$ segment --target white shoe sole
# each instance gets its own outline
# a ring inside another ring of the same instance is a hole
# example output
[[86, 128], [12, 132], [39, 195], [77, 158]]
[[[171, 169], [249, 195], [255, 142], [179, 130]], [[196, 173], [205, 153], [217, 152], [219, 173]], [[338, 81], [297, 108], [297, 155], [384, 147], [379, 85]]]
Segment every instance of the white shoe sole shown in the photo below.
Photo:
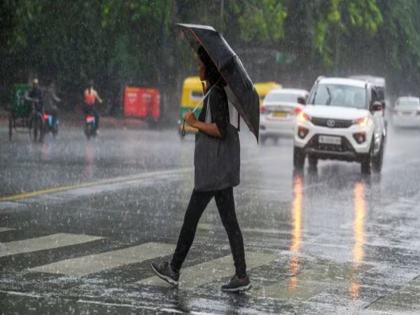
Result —
[[249, 284], [244, 286], [233, 288], [222, 288], [222, 291], [225, 292], [237, 292], [246, 291], [250, 289], [251, 289], [252, 286], [250, 282]]
[[169, 277], [160, 273], [151, 263], [151, 267], [155, 274], [161, 279], [173, 286], [178, 286], [178, 281], [176, 281]]

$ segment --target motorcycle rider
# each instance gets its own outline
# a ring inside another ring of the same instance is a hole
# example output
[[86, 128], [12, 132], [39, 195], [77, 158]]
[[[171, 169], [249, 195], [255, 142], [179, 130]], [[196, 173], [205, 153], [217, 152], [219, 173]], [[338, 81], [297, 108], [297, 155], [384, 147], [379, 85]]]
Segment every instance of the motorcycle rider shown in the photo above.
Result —
[[32, 81], [32, 88], [28, 91], [25, 94], [25, 99], [30, 102], [32, 102], [34, 106], [34, 110], [37, 112], [43, 113], [43, 95], [42, 91], [39, 86], [39, 81], [36, 77]]
[[99, 115], [97, 111], [95, 105], [97, 99], [99, 103], [103, 102], [96, 90], [94, 88], [94, 84], [92, 79], [91, 81], [90, 79], [88, 88], [85, 89], [84, 94], [84, 111], [85, 115], [90, 114], [94, 115], [95, 119], [95, 130], [97, 131], [99, 127]]
[[56, 94], [55, 85], [53, 81], [51, 81], [50, 85], [45, 89], [44, 94], [45, 111], [53, 117], [53, 121], [52, 124], [55, 125], [57, 121], [58, 115], [58, 108], [56, 104], [57, 103], [61, 102], [61, 100]]

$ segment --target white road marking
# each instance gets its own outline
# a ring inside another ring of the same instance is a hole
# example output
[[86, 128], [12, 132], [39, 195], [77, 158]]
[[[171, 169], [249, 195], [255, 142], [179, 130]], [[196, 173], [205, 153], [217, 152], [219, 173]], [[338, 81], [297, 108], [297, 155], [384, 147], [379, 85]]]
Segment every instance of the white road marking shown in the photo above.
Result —
[[[241, 231], [247, 233], [251, 233], [272, 234], [285, 234], [290, 235], [290, 230], [269, 229], [255, 228], [242, 228], [241, 226]], [[223, 229], [223, 227], [212, 225], [214, 224], [201, 223], [197, 225], [198, 230], [210, 231], [214, 230]]]
[[[183, 269], [181, 269], [180, 284], [181, 285], [189, 288], [196, 287], [228, 277], [232, 276], [234, 274], [233, 259], [231, 255], [229, 255]], [[250, 269], [269, 264], [277, 258], [275, 255], [262, 253], [248, 252], [250, 253], [246, 253], [246, 258], [247, 268]], [[143, 285], [164, 286], [168, 286], [168, 284], [157, 277], [153, 276], [139, 281], [138, 283]]]
[[102, 237], [84, 235], [61, 233], [24, 240], [0, 243], [0, 257], [10, 256], [18, 254], [27, 253], [45, 250], [58, 248], [67, 246], [80, 244], [94, 241], [102, 239]]
[[161, 243], [155, 243], [151, 242], [137, 246], [90, 255], [56, 262], [49, 264], [28, 269], [29, 272], [41, 272], [55, 274], [60, 274], [79, 277], [122, 266], [135, 263], [140, 263], [146, 260], [168, 255], [172, 253], [174, 249], [173, 245]]

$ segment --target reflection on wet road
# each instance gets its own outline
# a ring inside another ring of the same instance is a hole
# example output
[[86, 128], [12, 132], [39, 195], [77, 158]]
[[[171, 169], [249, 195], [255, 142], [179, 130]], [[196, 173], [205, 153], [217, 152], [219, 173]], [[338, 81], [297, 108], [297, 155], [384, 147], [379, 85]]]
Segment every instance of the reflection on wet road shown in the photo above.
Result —
[[292, 242], [290, 247], [290, 251], [292, 255], [290, 262], [290, 271], [291, 277], [288, 284], [289, 290], [293, 290], [296, 288], [298, 280], [299, 260], [299, 253], [301, 245], [302, 237], [301, 233], [302, 227], [302, 193], [303, 195], [302, 186], [302, 179], [299, 175], [294, 177], [293, 188], [292, 218], [292, 224], [293, 228], [292, 233]]
[[[233, 265], [228, 242], [214, 203], [210, 203], [200, 222], [195, 241], [181, 274], [181, 287], [177, 290], [170, 289], [152, 275], [149, 265], [151, 261], [169, 259], [176, 242], [182, 220], [193, 185], [193, 138], [180, 141], [173, 130], [157, 131], [104, 129], [96, 140], [87, 141], [79, 129], [63, 129], [56, 141], [48, 137], [43, 145], [31, 144], [25, 136], [10, 142], [0, 141], [0, 170], [0, 309], [13, 313], [55, 314], [60, 313], [85, 314], [129, 314], [139, 312], [161, 313], [252, 314], [259, 313], [312, 314], [415, 314], [420, 312], [420, 181], [420, 161], [417, 156], [418, 138], [415, 132], [390, 134], [382, 175], [361, 176], [358, 164], [321, 161], [317, 169], [292, 174], [292, 141], [283, 138], [278, 145], [257, 146], [247, 132], [242, 132], [242, 159], [241, 185], [235, 189], [237, 213], [245, 241], [248, 268], [254, 289], [242, 295], [225, 295], [219, 288], [233, 274]], [[6, 129], [0, 129], [0, 135], [6, 134]]]
[[365, 188], [363, 182], [355, 182], [353, 191], [354, 197], [354, 220], [353, 224], [354, 242], [352, 253], [353, 259], [352, 274], [351, 281], [351, 285], [350, 292], [351, 296], [354, 300], [358, 298], [359, 294], [360, 286], [360, 281], [358, 278], [358, 269], [364, 258], [364, 242], [365, 244], [364, 225], [366, 208], [365, 201]]

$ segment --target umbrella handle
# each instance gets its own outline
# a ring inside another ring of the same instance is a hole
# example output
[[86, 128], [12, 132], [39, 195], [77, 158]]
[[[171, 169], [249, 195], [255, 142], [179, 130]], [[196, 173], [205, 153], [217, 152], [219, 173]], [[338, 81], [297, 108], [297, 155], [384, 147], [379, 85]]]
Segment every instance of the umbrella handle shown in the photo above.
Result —
[[186, 133], [185, 128], [185, 119], [183, 119], [183, 122], [181, 132], [182, 137], [184, 137]]

